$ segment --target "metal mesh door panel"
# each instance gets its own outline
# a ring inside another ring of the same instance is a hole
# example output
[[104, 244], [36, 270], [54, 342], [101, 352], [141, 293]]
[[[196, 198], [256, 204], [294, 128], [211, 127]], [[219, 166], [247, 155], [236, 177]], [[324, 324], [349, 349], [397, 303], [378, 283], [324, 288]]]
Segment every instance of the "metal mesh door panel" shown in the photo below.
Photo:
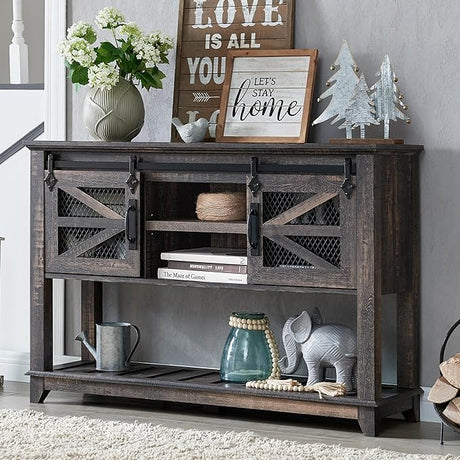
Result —
[[125, 211], [125, 189], [121, 188], [96, 188], [82, 187], [81, 190], [99, 202], [103, 204], [114, 211], [121, 216], [123, 216]]
[[[264, 223], [308, 199], [314, 196], [314, 193], [280, 192], [264, 192], [263, 222]], [[311, 210], [291, 220], [288, 225], [315, 225], [340, 226], [340, 218], [339, 201], [338, 196]]]
[[[302, 268], [316, 268], [315, 266], [303, 258], [280, 245], [268, 238], [263, 237], [263, 266], [267, 267]], [[340, 238], [336, 237], [313, 237], [295, 236], [288, 238], [336, 267], [340, 269], [341, 263]]]
[[[94, 210], [76, 198], [72, 196], [62, 189], [58, 189], [58, 217], [82, 217], [101, 218], [102, 216]], [[80, 187], [79, 189], [97, 201], [103, 204], [114, 211], [121, 216], [123, 216], [125, 205], [125, 191], [121, 188], [98, 188]]]
[[107, 259], [111, 259], [126, 260], [127, 248], [124, 231], [109, 239], [80, 255], [79, 257], [86, 258]]
[[102, 228], [90, 228], [68, 227], [58, 227], [58, 254], [60, 255], [72, 249], [80, 243], [85, 241], [94, 236], [103, 230]]

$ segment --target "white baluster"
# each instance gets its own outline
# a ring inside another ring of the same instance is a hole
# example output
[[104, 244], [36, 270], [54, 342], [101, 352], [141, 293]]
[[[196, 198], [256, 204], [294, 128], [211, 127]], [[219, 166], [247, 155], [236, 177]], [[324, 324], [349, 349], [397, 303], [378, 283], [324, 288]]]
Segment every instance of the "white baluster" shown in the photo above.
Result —
[[24, 30], [24, 25], [22, 17], [22, 0], [13, 0], [13, 18], [12, 25], [13, 37], [12, 42], [9, 46], [10, 60], [10, 83], [17, 84], [29, 82], [28, 61], [28, 47], [26, 44], [22, 34]]

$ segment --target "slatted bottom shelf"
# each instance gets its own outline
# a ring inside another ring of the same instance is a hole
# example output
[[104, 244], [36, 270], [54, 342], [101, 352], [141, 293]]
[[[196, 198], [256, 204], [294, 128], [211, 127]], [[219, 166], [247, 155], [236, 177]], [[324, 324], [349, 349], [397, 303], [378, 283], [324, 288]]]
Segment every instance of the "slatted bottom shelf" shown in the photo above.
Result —
[[130, 369], [120, 372], [100, 372], [96, 370], [94, 364], [82, 361], [58, 366], [52, 371], [31, 371], [27, 373], [35, 380], [42, 380], [45, 390], [71, 391], [92, 394], [178, 402], [290, 413], [304, 414], [354, 419], [358, 419], [358, 411], [360, 407], [366, 407], [381, 412], [383, 416], [405, 411], [411, 407], [413, 397], [419, 395], [419, 390], [398, 390], [394, 388], [384, 389], [380, 401], [363, 401], [356, 396], [332, 397], [321, 397], [316, 393], [279, 392], [275, 391], [250, 389], [241, 384], [236, 384], [221, 381], [218, 370], [165, 365], [156, 365], [145, 363], [132, 363]]

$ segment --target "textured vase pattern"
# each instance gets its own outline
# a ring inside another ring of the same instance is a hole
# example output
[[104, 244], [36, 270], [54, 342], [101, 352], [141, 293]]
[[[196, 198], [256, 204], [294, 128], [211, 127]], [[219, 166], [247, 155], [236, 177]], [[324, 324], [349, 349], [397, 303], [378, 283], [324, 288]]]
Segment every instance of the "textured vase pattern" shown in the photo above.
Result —
[[129, 141], [139, 134], [143, 126], [145, 113], [143, 101], [141, 96], [137, 88], [132, 83], [121, 78], [116, 86], [109, 90], [103, 90], [96, 88], [89, 89], [84, 102], [84, 122], [92, 137], [98, 140], [107, 141]]

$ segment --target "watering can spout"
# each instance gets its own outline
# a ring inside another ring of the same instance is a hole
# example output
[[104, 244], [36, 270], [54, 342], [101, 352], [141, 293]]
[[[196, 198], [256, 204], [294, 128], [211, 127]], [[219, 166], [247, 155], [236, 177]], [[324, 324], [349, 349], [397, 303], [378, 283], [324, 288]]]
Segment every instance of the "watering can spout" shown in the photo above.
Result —
[[81, 331], [74, 339], [83, 343], [94, 358], [97, 359], [96, 349], [88, 342], [86, 334], [84, 331]]

